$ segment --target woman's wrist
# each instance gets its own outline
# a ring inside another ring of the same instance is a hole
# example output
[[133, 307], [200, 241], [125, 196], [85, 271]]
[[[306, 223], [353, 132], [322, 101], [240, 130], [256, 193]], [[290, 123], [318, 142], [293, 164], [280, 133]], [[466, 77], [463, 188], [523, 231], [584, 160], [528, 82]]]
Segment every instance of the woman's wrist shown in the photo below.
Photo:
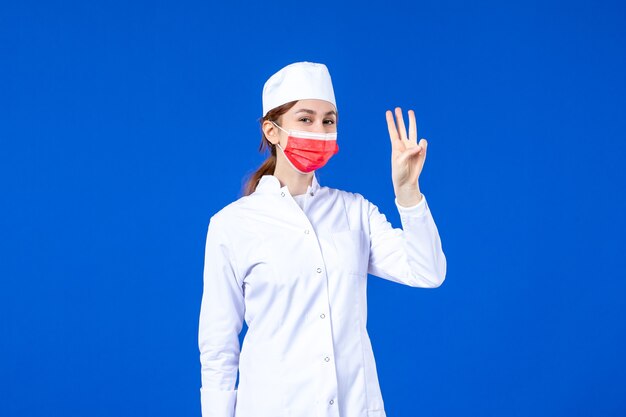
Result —
[[422, 199], [422, 195], [418, 184], [416, 187], [404, 188], [399, 188], [395, 189], [395, 193], [398, 204], [405, 207], [410, 207], [415, 205], [419, 203]]

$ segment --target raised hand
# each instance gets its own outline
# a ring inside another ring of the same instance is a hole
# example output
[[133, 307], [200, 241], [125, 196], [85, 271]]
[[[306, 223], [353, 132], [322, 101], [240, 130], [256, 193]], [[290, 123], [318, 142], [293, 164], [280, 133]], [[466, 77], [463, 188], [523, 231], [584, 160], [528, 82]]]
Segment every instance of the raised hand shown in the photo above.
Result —
[[395, 111], [397, 126], [394, 120], [391, 110], [386, 110], [386, 117], [392, 148], [391, 158], [392, 162], [392, 180], [396, 196], [400, 205], [405, 206], [411, 206], [417, 204], [421, 199], [418, 180], [425, 161], [427, 148], [427, 140], [422, 138], [417, 144], [417, 128], [414, 111], [409, 109], [409, 132], [407, 137], [406, 128], [404, 122], [401, 109], [396, 106]]

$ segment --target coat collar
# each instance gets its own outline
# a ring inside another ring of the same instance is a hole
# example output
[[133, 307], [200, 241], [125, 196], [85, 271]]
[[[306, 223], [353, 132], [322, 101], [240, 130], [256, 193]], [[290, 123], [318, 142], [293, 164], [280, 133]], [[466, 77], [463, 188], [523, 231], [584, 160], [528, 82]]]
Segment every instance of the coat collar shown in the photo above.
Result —
[[[268, 192], [277, 194], [282, 192], [289, 193], [287, 185], [281, 187], [280, 182], [276, 176], [269, 174], [262, 176], [259, 180], [258, 184], [256, 188], [256, 192], [261, 192], [265, 193]], [[320, 187], [315, 173], [314, 171], [311, 185], [308, 186], [306, 193], [311, 193], [316, 194]]]

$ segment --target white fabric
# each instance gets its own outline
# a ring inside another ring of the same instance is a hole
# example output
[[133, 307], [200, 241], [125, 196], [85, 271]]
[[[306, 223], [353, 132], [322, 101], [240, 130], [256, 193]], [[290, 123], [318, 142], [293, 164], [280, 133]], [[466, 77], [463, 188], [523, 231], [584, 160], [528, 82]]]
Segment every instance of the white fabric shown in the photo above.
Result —
[[302, 210], [305, 210], [304, 205], [306, 201], [306, 197], [307, 199], [309, 197], [308, 190], [307, 193], [302, 194], [298, 195], [294, 195], [292, 196], [296, 202]]
[[[274, 417], [281, 416], [386, 417], [373, 351], [367, 329], [367, 306], [366, 287], [369, 274], [412, 287], [436, 288], [443, 283], [446, 272], [446, 261], [438, 232], [425, 197], [414, 207], [402, 207], [395, 201], [403, 228], [393, 228], [377, 207], [360, 194], [320, 186], [314, 173], [301, 207], [274, 175], [263, 175], [255, 192], [229, 204], [210, 218], [207, 235], [204, 272], [204, 285], [199, 322], [199, 344], [201, 367], [201, 404], [203, 417]], [[241, 347], [238, 338], [244, 318], [249, 327]], [[238, 370], [240, 383], [235, 387]]]
[[331, 103], [336, 107], [336, 102], [331, 78], [328, 69], [324, 64], [308, 62], [297, 62], [286, 66], [271, 76], [264, 85], [262, 96], [263, 116], [269, 111], [279, 106], [292, 101], [306, 99], [319, 99], [327, 101]]

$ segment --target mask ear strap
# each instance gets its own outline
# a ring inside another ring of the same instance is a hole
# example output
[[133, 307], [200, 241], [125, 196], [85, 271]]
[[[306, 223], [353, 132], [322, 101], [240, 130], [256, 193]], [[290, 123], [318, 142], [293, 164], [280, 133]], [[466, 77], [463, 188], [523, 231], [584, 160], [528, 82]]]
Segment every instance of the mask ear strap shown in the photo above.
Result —
[[276, 127], [282, 130], [286, 133], [289, 134], [289, 132], [282, 128], [282, 127], [278, 125], [273, 121], [271, 121]]
[[[282, 130], [288, 134], [289, 134], [288, 132], [283, 129], [283, 128], [278, 125], [272, 120], [271, 119], [271, 123], [272, 123], [278, 128]], [[276, 142], [278, 143], [272, 145], [275, 147], [278, 147], [284, 154], [284, 151], [280, 144], [280, 143]]]

